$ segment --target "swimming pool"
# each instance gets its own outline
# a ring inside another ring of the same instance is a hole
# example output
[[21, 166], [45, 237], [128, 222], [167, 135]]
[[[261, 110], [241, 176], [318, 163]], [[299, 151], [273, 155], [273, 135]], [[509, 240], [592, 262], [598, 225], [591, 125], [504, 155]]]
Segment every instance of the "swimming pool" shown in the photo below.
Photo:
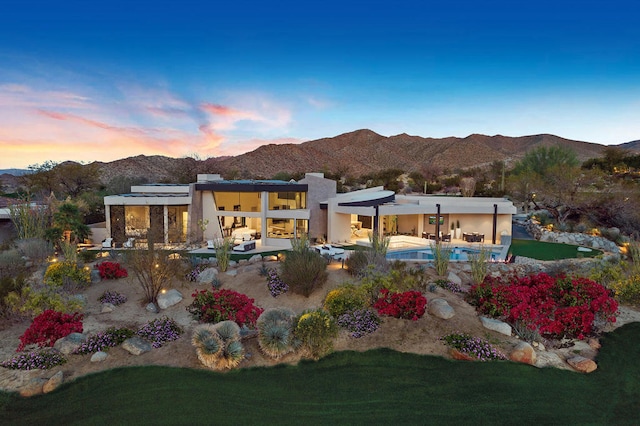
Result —
[[[423, 248], [421, 249], [412, 249], [388, 252], [386, 258], [389, 260], [395, 260], [428, 261], [435, 260], [431, 248]], [[450, 260], [455, 261], [469, 261], [469, 254], [476, 254], [480, 253], [480, 250], [467, 247], [451, 247]], [[495, 261], [500, 259], [500, 252], [494, 251], [489, 251], [490, 257], [490, 261]]]

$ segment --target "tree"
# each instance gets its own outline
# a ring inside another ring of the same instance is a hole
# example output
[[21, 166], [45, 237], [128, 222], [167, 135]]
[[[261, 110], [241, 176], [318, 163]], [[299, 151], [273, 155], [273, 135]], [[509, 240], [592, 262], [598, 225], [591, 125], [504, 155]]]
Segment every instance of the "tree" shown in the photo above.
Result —
[[476, 182], [475, 178], [471, 177], [465, 177], [460, 179], [460, 190], [463, 197], [473, 197], [475, 190]]
[[47, 196], [59, 189], [59, 182], [55, 167], [59, 164], [56, 162], [48, 160], [44, 162], [45, 163], [29, 165], [28, 168], [31, 172], [22, 176], [21, 181], [29, 193], [35, 194], [39, 194], [43, 196]]
[[73, 162], [67, 162], [57, 166], [54, 170], [61, 196], [65, 197], [69, 196], [75, 198], [85, 192], [98, 190], [100, 186], [99, 171], [98, 164], [94, 163], [84, 165]]
[[547, 170], [556, 166], [567, 167], [577, 167], [579, 164], [576, 153], [572, 149], [557, 145], [548, 147], [542, 146], [534, 149], [526, 153], [522, 160], [519, 161], [514, 168], [513, 173], [517, 175], [529, 170], [539, 175], [544, 175]]
[[89, 236], [90, 230], [83, 220], [83, 215], [78, 205], [68, 200], [58, 206], [56, 211], [53, 214], [53, 226], [47, 232], [48, 239], [54, 242], [59, 241], [64, 237], [65, 241], [73, 243], [82, 242]]

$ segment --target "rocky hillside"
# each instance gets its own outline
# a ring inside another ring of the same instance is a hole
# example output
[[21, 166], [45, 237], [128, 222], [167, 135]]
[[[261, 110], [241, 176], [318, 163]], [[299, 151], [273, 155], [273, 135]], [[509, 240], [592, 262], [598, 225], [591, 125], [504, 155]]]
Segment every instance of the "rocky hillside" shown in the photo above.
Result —
[[[436, 139], [402, 134], [386, 137], [367, 129], [298, 144], [266, 145], [246, 154], [233, 157], [218, 157], [200, 161], [190, 158], [175, 158], [139, 155], [107, 163], [97, 162], [102, 182], [106, 184], [116, 177], [133, 178], [142, 178], [148, 182], [189, 182], [196, 173], [220, 173], [226, 176], [268, 178], [280, 172], [292, 173], [310, 171], [340, 171], [355, 177], [388, 168], [398, 168], [407, 172], [419, 171], [426, 165], [432, 164], [444, 169], [466, 168], [487, 165], [496, 160], [512, 163], [522, 157], [527, 151], [540, 146], [560, 145], [573, 149], [581, 160], [600, 156], [604, 145], [570, 140], [547, 134], [517, 137], [493, 136], [474, 134], [464, 138], [451, 137]], [[637, 141], [617, 146], [635, 153], [639, 148]]]

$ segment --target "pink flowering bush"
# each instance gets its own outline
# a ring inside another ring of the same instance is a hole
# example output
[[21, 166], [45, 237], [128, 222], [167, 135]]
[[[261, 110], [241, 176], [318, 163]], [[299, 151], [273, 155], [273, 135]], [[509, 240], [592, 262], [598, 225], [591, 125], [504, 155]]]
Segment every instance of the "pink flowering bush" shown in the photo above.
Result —
[[380, 315], [385, 315], [405, 319], [417, 320], [424, 315], [427, 299], [418, 291], [408, 291], [400, 293], [391, 293], [388, 289], [384, 288], [379, 291], [378, 299], [373, 306]]
[[594, 321], [615, 322], [618, 305], [606, 288], [587, 278], [552, 277], [544, 273], [523, 277], [514, 276], [502, 277], [488, 277], [480, 284], [472, 286], [469, 293], [469, 301], [476, 306], [478, 311], [489, 316], [502, 318], [512, 324], [524, 324], [528, 329], [537, 331], [543, 336], [559, 338], [566, 336], [581, 339], [594, 331]]

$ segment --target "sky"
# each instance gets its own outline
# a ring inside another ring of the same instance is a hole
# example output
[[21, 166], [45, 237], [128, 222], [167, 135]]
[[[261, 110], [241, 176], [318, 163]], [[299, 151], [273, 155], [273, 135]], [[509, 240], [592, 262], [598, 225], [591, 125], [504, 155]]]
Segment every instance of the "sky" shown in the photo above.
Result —
[[298, 143], [366, 128], [386, 136], [404, 133], [426, 137], [465, 137], [474, 133], [514, 136], [548, 133], [567, 138], [609, 145], [640, 140], [640, 4], [631, 0], [583, 1], [424, 0], [420, 1], [289, 1], [99, 0], [0, 0], [0, 168], [24, 168], [50, 161], [108, 161], [142, 154], [205, 158], [245, 153], [265, 144]]

